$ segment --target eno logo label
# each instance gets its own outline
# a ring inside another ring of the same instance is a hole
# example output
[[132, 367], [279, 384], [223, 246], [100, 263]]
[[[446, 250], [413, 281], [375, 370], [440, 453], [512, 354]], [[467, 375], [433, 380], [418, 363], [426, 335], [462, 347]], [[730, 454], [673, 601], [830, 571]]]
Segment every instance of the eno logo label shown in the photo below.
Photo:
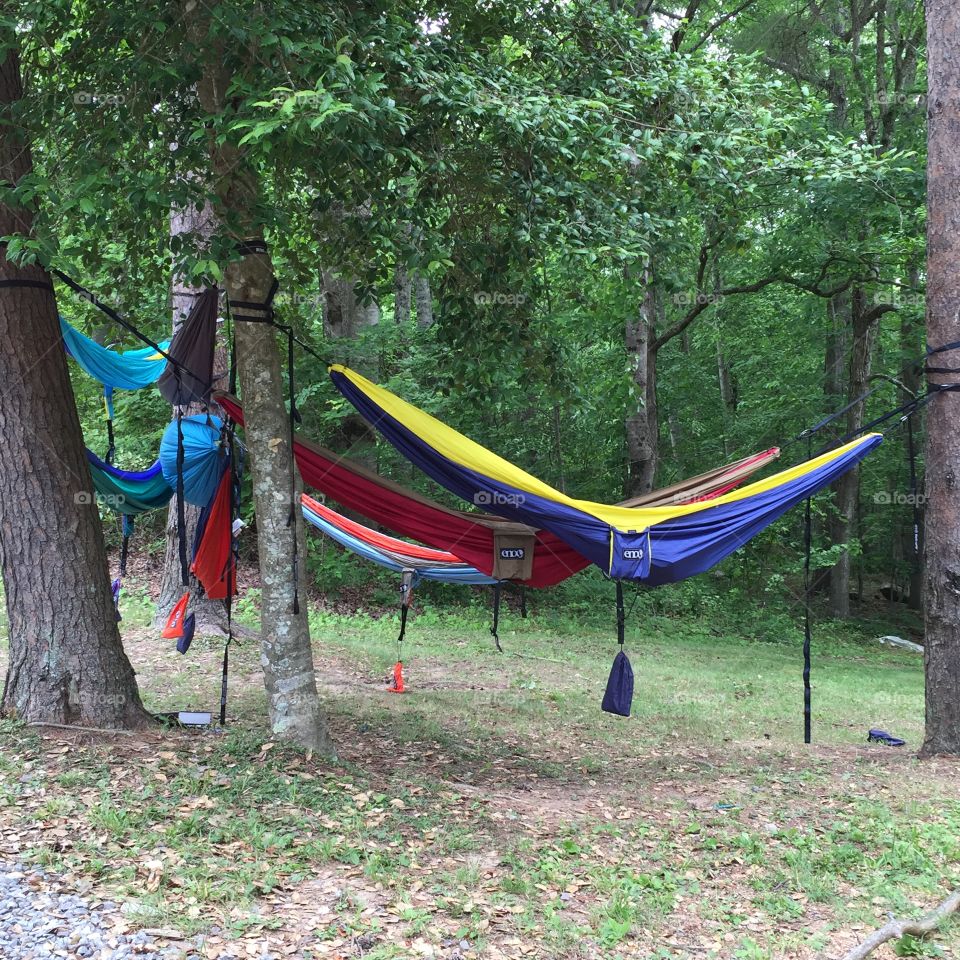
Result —
[[503, 559], [523, 559], [525, 555], [525, 548], [504, 548], [500, 550], [500, 557]]
[[624, 549], [622, 552], [622, 558], [625, 560], [642, 560], [644, 556], [644, 551], [640, 548], [633, 548], [631, 549]]

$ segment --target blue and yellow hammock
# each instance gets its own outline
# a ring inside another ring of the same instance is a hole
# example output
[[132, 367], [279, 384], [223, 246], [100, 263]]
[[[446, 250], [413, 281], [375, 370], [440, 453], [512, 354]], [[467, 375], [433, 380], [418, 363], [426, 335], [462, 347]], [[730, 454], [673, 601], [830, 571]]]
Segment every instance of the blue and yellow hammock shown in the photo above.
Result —
[[793, 467], [709, 501], [629, 508], [572, 498], [546, 484], [342, 364], [329, 368], [333, 383], [370, 424], [423, 472], [463, 499], [509, 519], [550, 530], [614, 579], [635, 580], [655, 585], [678, 581], [710, 569], [801, 501], [834, 482], [882, 442], [881, 434], [870, 434]]

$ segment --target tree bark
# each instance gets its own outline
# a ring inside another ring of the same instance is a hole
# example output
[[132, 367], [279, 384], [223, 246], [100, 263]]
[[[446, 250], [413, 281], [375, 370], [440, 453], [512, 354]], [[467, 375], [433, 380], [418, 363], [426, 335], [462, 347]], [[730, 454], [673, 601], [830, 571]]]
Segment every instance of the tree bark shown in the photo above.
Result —
[[417, 324], [422, 329], [428, 329], [434, 324], [433, 300], [429, 279], [425, 276], [418, 274], [414, 278], [414, 286]]
[[412, 291], [412, 279], [409, 273], [402, 263], [397, 263], [395, 267], [394, 280], [394, 314], [395, 322], [400, 325], [405, 325], [409, 323], [411, 315]]
[[[960, 534], [960, 394], [947, 391], [932, 400], [928, 407], [926, 444], [925, 603], [926, 732], [922, 755], [960, 754]], [[960, 340], [960, 276], [956, 270], [960, 257], [960, 89], [960, 7], [952, 0], [927, 0], [928, 77], [927, 252], [927, 342], [929, 350]], [[956, 366], [957, 351], [932, 356], [930, 366]], [[955, 382], [955, 375], [930, 373], [930, 384]]]
[[[179, 545], [176, 494], [169, 505], [166, 529], [166, 546], [159, 598], [156, 604], [154, 626], [163, 625], [185, 589], [182, 583], [178, 544]], [[187, 235], [203, 246], [207, 246], [214, 233], [215, 221], [212, 206], [208, 204], [200, 211], [192, 204], [183, 209], [173, 208], [170, 215], [170, 237]], [[196, 296], [203, 288], [190, 282], [187, 277], [175, 273], [171, 280], [172, 320], [172, 333], [176, 333], [194, 306]], [[205, 599], [192, 601], [191, 609], [196, 616], [197, 630], [201, 633], [226, 636], [226, 610], [223, 601], [213, 601]], [[193, 544], [201, 509], [190, 504], [184, 504], [185, 534], [188, 546]], [[214, 367], [215, 375], [227, 369], [227, 352], [219, 339]], [[183, 408], [183, 415], [191, 415], [203, 411], [200, 405]], [[191, 576], [191, 587], [193, 598], [199, 596], [196, 579]]]
[[[239, 381], [246, 412], [245, 431], [257, 523], [261, 597], [261, 657], [273, 733], [307, 748], [332, 756], [333, 750], [318, 695], [309, 631], [305, 572], [306, 546], [299, 500], [300, 484], [290, 443], [290, 424], [284, 401], [281, 359], [274, 328], [264, 323], [237, 321], [235, 334]], [[225, 268], [226, 289], [231, 302], [265, 303], [275, 275], [255, 211], [259, 208], [259, 184], [256, 172], [232, 139], [211, 136], [210, 147], [220, 222], [235, 225], [236, 239], [246, 244], [243, 256]], [[184, 10], [194, 46], [209, 53], [196, 91], [204, 110], [213, 115], [225, 113], [227, 89], [232, 78], [222, 41], [210, 37], [209, 9], [188, 3]], [[266, 316], [266, 312], [243, 307], [243, 316]]]
[[[868, 389], [878, 317], [865, 306], [863, 288], [855, 287], [851, 299], [853, 338], [851, 349], [847, 396], [850, 402], [861, 395]], [[855, 468], [845, 473], [836, 484], [834, 501], [836, 513], [831, 524], [832, 543], [848, 545], [857, 533], [857, 517], [859, 502], [859, 469]], [[845, 620], [850, 614], [851, 553], [845, 546], [830, 573], [830, 604], [832, 616]], [[860, 401], [847, 412], [846, 427], [848, 433], [859, 429], [864, 421], [865, 401]]]
[[651, 276], [647, 271], [643, 301], [635, 316], [627, 318], [625, 334], [626, 351], [632, 372], [634, 407], [625, 420], [625, 430], [628, 460], [625, 497], [629, 498], [650, 492], [654, 486], [658, 464], [659, 442], [659, 429], [656, 396], [656, 333], [655, 328], [657, 309], [655, 288]]
[[353, 279], [340, 277], [334, 271], [324, 270], [322, 274], [324, 297], [324, 307], [323, 314], [325, 335], [329, 338], [356, 339], [365, 327], [378, 325], [380, 316], [379, 308], [375, 301], [361, 302], [356, 295], [356, 285]]
[[[121, 645], [112, 596], [104, 541], [59, 327], [55, 300], [52, 289], [13, 286], [0, 290], [0, 431], [7, 453], [0, 461], [0, 550], [9, 624], [9, 663], [0, 706], [2, 713], [26, 721], [120, 728], [144, 725], [149, 719], [141, 704], [133, 670]], [[32, 170], [31, 148], [17, 127], [17, 111], [23, 92], [13, 29], [5, 32], [6, 55], [0, 68], [0, 177], [7, 184], [16, 184]], [[0, 204], [0, 236], [32, 233], [33, 215], [29, 210]], [[4, 280], [26, 280], [50, 285], [50, 276], [39, 266], [18, 267], [6, 259], [5, 250], [0, 257], [0, 274]]]

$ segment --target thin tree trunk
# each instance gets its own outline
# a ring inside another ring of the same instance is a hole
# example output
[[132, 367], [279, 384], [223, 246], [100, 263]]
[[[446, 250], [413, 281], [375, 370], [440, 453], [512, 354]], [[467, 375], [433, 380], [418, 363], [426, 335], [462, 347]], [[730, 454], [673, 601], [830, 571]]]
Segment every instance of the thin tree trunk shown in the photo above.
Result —
[[629, 498], [650, 492], [653, 488], [657, 471], [659, 447], [658, 438], [659, 430], [656, 397], [656, 352], [655, 347], [656, 295], [651, 277], [648, 271], [643, 300], [636, 316], [627, 319], [625, 333], [625, 343], [629, 363], [632, 369], [634, 407], [625, 419], [625, 429], [628, 463], [625, 496]]
[[[166, 530], [166, 546], [159, 598], [156, 605], [154, 623], [157, 627], [165, 622], [184, 590], [179, 559], [176, 493], [169, 506]], [[208, 203], [201, 211], [192, 204], [182, 209], [170, 209], [170, 236], [191, 236], [195, 244], [206, 247], [213, 235], [215, 223], [213, 208]], [[172, 332], [175, 334], [194, 306], [196, 295], [203, 289], [176, 273], [171, 280], [172, 318]], [[226, 635], [226, 610], [223, 601], [204, 600], [194, 601], [191, 608], [196, 616], [198, 631], [205, 634]], [[201, 509], [190, 504], [184, 504], [186, 543], [193, 545]], [[227, 352], [219, 339], [214, 366], [215, 374], [221, 373], [227, 367]], [[183, 408], [184, 416], [200, 412], [203, 408], [199, 405]], [[197, 582], [191, 575], [191, 587], [194, 597], [198, 597]]]
[[[351, 279], [341, 277], [333, 271], [324, 269], [322, 273], [322, 284], [324, 295], [323, 324], [326, 338], [338, 341], [338, 361], [353, 367], [376, 381], [378, 374], [377, 365], [370, 358], [354, 348], [352, 341], [356, 341], [366, 328], [379, 324], [379, 308], [375, 302], [361, 302], [356, 295], [356, 283]], [[376, 469], [376, 434], [364, 418], [352, 410], [339, 422], [335, 439], [338, 449], [371, 468]]]
[[[865, 308], [863, 288], [855, 288], [851, 300], [853, 328], [847, 397], [852, 401], [865, 392], [869, 382], [873, 349], [878, 324], [872, 313]], [[833, 543], [849, 544], [857, 534], [857, 517], [859, 501], [859, 470], [854, 468], [842, 476], [835, 486], [835, 503], [836, 515], [831, 525]], [[845, 546], [831, 571], [830, 582], [830, 603], [832, 616], [843, 619], [850, 616], [851, 553]], [[859, 429], [864, 421], [865, 401], [861, 401], [848, 410], [846, 426], [848, 433]]]
[[[306, 554], [302, 512], [298, 509], [300, 484], [290, 444], [290, 426], [284, 400], [281, 360], [274, 328], [265, 323], [237, 321], [235, 333], [239, 380], [246, 412], [246, 438], [257, 522], [261, 592], [261, 655], [273, 733], [324, 754], [334, 753], [318, 696], [309, 631], [305, 572]], [[265, 303], [275, 274], [255, 213], [260, 204], [258, 177], [231, 139], [211, 138], [210, 145], [221, 222], [236, 224], [247, 253], [227, 266], [225, 273], [227, 291], [231, 302]], [[223, 114], [232, 73], [227, 66], [222, 40], [211, 40], [203, 7], [185, 7], [192, 43], [209, 54], [197, 90], [202, 107], [210, 114]], [[247, 317], [266, 313], [247, 307], [241, 310]]]
[[[922, 754], [960, 754], [960, 521], [960, 393], [946, 392], [929, 403], [926, 435], [925, 612], [926, 734]], [[960, 277], [956, 269], [960, 258], [960, 166], [960, 7], [952, 0], [927, 0], [928, 91], [927, 345], [931, 350], [960, 339]], [[930, 366], [956, 366], [957, 352], [932, 356]], [[957, 379], [949, 374], [929, 374], [930, 383], [948, 383]]]
[[428, 329], [434, 324], [434, 318], [432, 294], [429, 279], [425, 276], [418, 274], [414, 276], [414, 284], [417, 324], [422, 329]]
[[[105, 547], [62, 341], [53, 290], [14, 286], [0, 290], [0, 436], [4, 437], [5, 453], [0, 460], [0, 549], [9, 625], [9, 662], [0, 708], [4, 714], [26, 721], [74, 724], [112, 728], [139, 726], [149, 721], [140, 700], [134, 673], [121, 644], [112, 597]], [[0, 69], [0, 176], [6, 184], [16, 184], [33, 169], [29, 145], [19, 133], [11, 107], [23, 97], [14, 30], [4, 30], [6, 54]], [[31, 234], [33, 215], [29, 210], [0, 204], [0, 235]], [[50, 284], [50, 276], [38, 266], [17, 267], [0, 255], [1, 278]]]
[[396, 324], [405, 325], [409, 323], [411, 316], [412, 290], [412, 278], [401, 262], [395, 265], [394, 282], [394, 316]]

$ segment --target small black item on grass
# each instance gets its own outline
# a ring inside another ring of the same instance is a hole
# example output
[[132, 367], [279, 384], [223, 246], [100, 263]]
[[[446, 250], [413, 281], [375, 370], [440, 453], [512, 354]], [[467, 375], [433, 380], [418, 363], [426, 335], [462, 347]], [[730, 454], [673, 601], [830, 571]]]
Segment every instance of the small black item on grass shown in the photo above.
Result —
[[900, 738], [896, 737], [881, 729], [874, 728], [869, 730], [868, 735], [868, 742], [873, 742], [880, 743], [887, 746], [901, 746], [905, 745], [906, 741]]

